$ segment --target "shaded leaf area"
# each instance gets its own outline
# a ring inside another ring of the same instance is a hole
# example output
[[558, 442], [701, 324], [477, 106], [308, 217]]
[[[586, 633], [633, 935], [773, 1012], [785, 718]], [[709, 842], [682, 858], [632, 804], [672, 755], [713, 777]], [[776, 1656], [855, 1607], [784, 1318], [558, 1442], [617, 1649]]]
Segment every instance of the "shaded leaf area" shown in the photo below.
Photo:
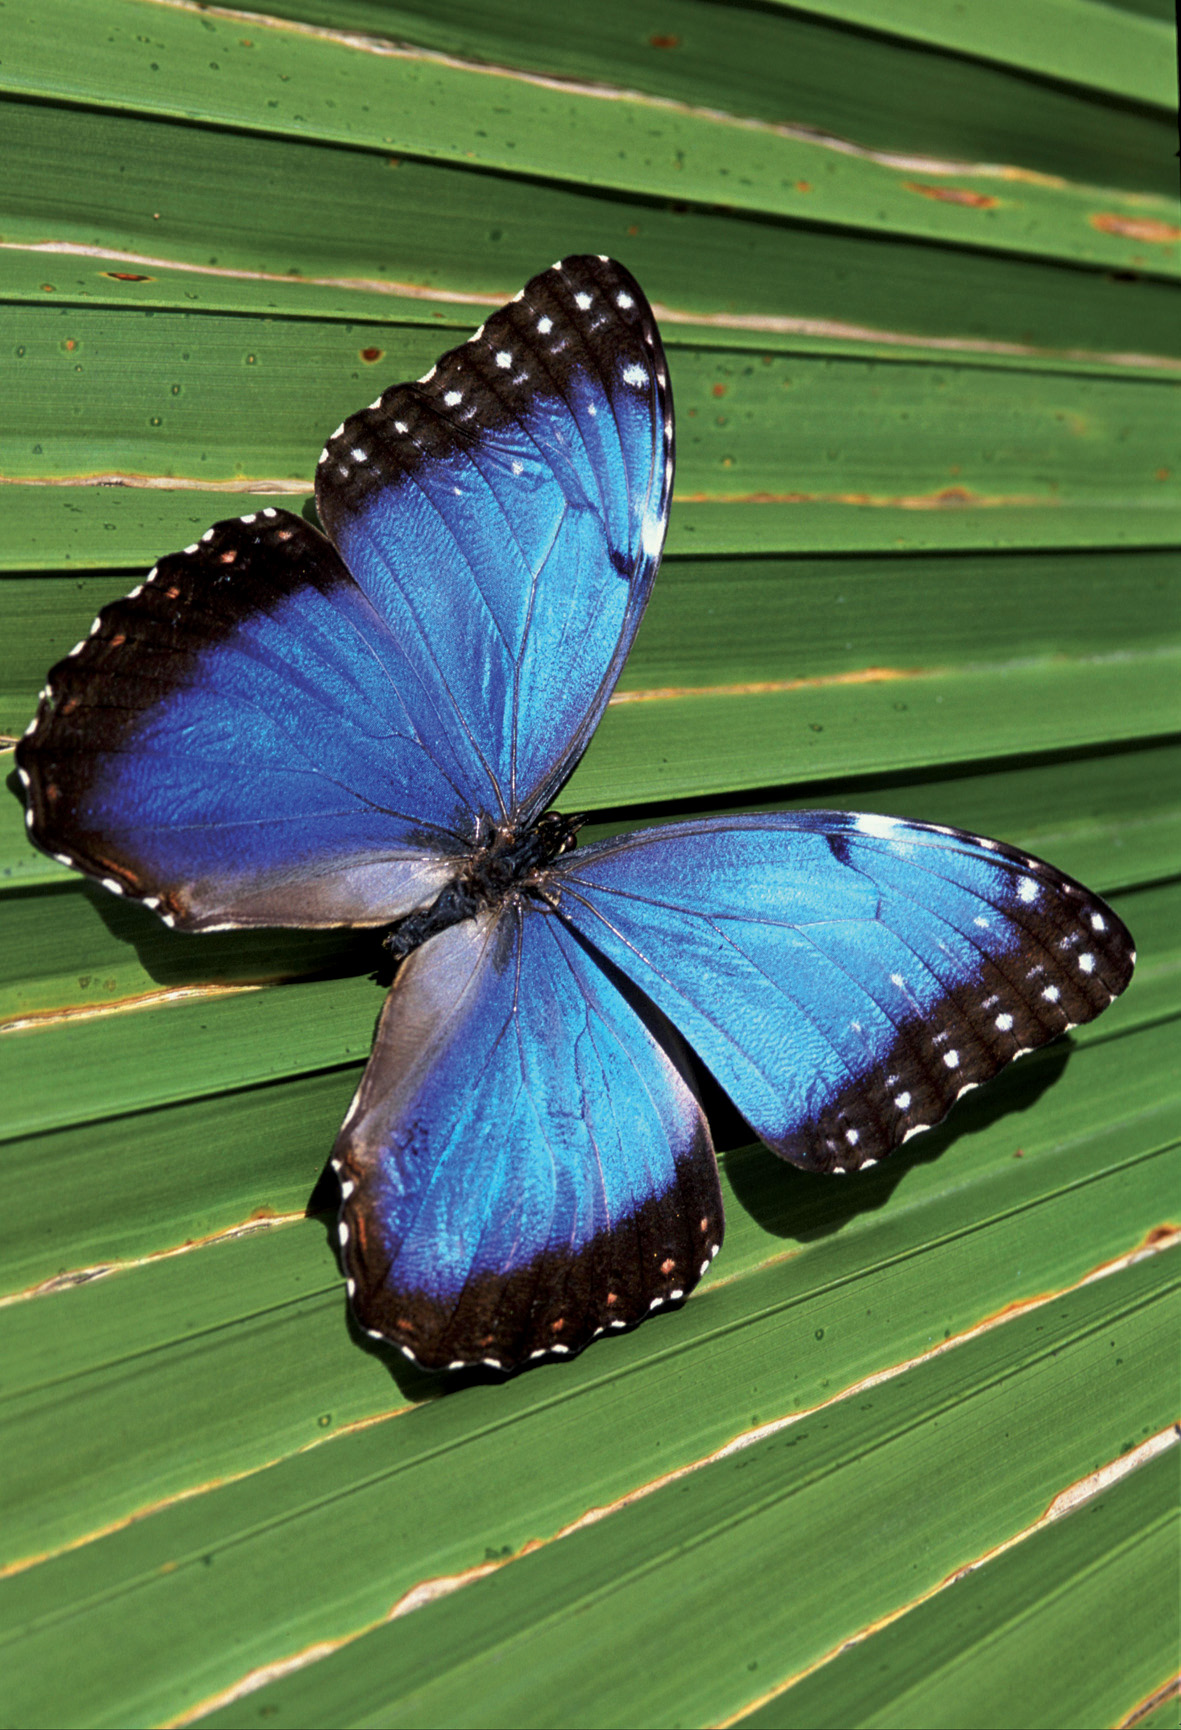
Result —
[[[1144, 266], [1144, 243], [1119, 225], [1152, 215], [1164, 227], [1174, 215], [1172, 198], [1082, 186], [1036, 174], [1003, 177], [940, 165], [934, 178], [913, 160], [901, 164], [815, 142], [809, 129], [792, 134], [740, 123], [717, 111], [654, 103], [631, 94], [513, 77], [508, 105], [504, 78], [445, 59], [375, 53], [358, 43], [254, 23], [246, 36], [239, 19], [134, 0], [80, 14], [65, 0], [10, 7], [9, 54], [0, 82], [6, 92], [280, 135], [478, 167], [513, 176], [835, 224], [1127, 268]], [[1166, 149], [1167, 97], [1155, 128], [1143, 125], [1139, 142], [1149, 159]], [[1165, 245], [1147, 268], [1177, 269]]]
[[[872, 1638], [851, 1649], [737, 1722], [754, 1730], [818, 1730], [899, 1725], [942, 1727], [966, 1724], [965, 1703], [971, 1701], [970, 1721], [1015, 1730], [1025, 1726], [1118, 1722], [1136, 1685], [1146, 1697], [1170, 1675], [1181, 1634], [1181, 1577], [1175, 1535], [1179, 1491], [1176, 1456], [1170, 1452], [1152, 1460], [1069, 1516], [1054, 1522]], [[934, 1651], [946, 1654], [942, 1662], [930, 1662]]]
[[[226, 1647], [193, 1641], [194, 1623], [215, 1635], [256, 1543], [281, 1543], [287, 1567], [277, 1574], [288, 1607], [283, 1656], [306, 1644], [307, 1606], [292, 1589], [330, 1554], [338, 1583], [368, 1549], [369, 1572], [353, 1603], [317, 1620], [320, 1639], [362, 1634], [349, 1648], [226, 1709], [222, 1722], [487, 1724], [715, 1720], [829, 1652], [846, 1637], [939, 1584], [951, 1572], [1036, 1520], [1060, 1488], [1160, 1430], [1170, 1419], [1166, 1382], [1177, 1318], [1177, 1256], [1159, 1255], [1052, 1303], [692, 1473], [390, 1625], [373, 1627], [401, 1596], [396, 1570], [397, 1533], [422, 1541], [409, 1499], [402, 1520], [353, 1528], [357, 1479], [342, 1483], [343, 1450], [386, 1446], [378, 1477], [409, 1491], [410, 1468], [393, 1466], [393, 1438], [456, 1411], [455, 1400], [332, 1444], [207, 1498], [202, 1511], [182, 1505], [104, 1541], [127, 1552], [171, 1530], [167, 1572], [141, 1554], [134, 1581], [108, 1567], [103, 1590], [71, 1614], [62, 1587], [96, 1552], [65, 1554], [26, 1582], [22, 1644], [25, 1662], [65, 1640], [75, 1699], [109, 1671], [112, 1615], [127, 1628], [120, 1669], [127, 1682], [96, 1722], [142, 1721], [162, 1711], [151, 1677], [160, 1661], [150, 1630], [170, 1626], [174, 1674], [191, 1652], [182, 1697], [195, 1701], [217, 1687]], [[526, 1378], [502, 1400], [483, 1442], [512, 1466], [474, 1476], [440, 1434], [429, 1467], [488, 1538], [480, 1561], [514, 1557], [556, 1514], [559, 1474], [533, 1474], [521, 1517], [522, 1453], [505, 1409]], [[773, 1416], [776, 1368], [791, 1352], [798, 1385], [805, 1360], [832, 1368], [841, 1328], [838, 1291], [778, 1345], [725, 1329], [730, 1423], [749, 1406], [755, 1423]], [[609, 1497], [637, 1429], [577, 1423], [579, 1402], [566, 1390], [537, 1415], [577, 1454], [576, 1470]], [[274, 1517], [273, 1494], [294, 1471], [326, 1473], [339, 1468], [321, 1505], [323, 1540]], [[645, 1411], [648, 1448], [686, 1394], [685, 1352], [649, 1364], [643, 1385], [665, 1398]], [[600, 1419], [637, 1400], [634, 1379], [618, 1368], [595, 1405]], [[250, 1529], [227, 1543], [209, 1522], [209, 1503], [237, 1501]], [[258, 1606], [234, 1646], [241, 1674], [260, 1649]], [[1128, 1367], [1120, 1407], [1078, 1393]], [[60, 1667], [38, 1702], [68, 1706], [68, 1679]], [[726, 1287], [709, 1296], [719, 1334], [725, 1327]], [[750, 1592], [752, 1544], [759, 1555], [759, 1591]], [[1070, 1427], [1055, 1421], [1064, 1403], [1079, 1409]]]
[[[1082, 181], [1173, 189], [1146, 167], [1162, 163], [1170, 148], [1161, 121], [1142, 110], [1173, 101], [1165, 76], [1170, 40], [1159, 22], [1110, 22], [1088, 2], [1036, 12], [1003, 3], [981, 11], [875, 3], [770, 10], [753, 6], [720, 7], [697, 0], [607, 0], [590, 19], [540, 17], [523, 42], [510, 6], [451, 0], [446, 5], [374, 4], [374, 0], [278, 0], [267, 12], [306, 23], [414, 42], [434, 51], [605, 83], [782, 123], [805, 111], [812, 126], [881, 150], [930, 153], [987, 162], [1010, 161]], [[1142, 112], [1115, 111], [1096, 102], [1099, 91], [1122, 96]], [[781, 67], [791, 64], [793, 90], [786, 94]], [[1030, 73], [1047, 77], [1031, 101]], [[1105, 132], [1101, 148], [1094, 132], [1100, 114]]]
[[9, 173], [0, 192], [0, 229], [9, 243], [71, 245], [202, 270], [263, 272], [281, 278], [326, 277], [346, 290], [356, 278], [457, 295], [474, 292], [506, 298], [560, 253], [591, 250], [619, 256], [642, 281], [651, 300], [697, 316], [721, 313], [796, 318], [975, 342], [1003, 341], [1037, 348], [1178, 356], [1180, 340], [1165, 246], [1138, 241], [1127, 247], [1126, 270], [1092, 271], [1040, 257], [1035, 245], [1012, 257], [896, 235], [814, 225], [823, 213], [811, 210], [807, 225], [690, 205], [682, 195], [621, 194], [548, 181], [494, 179], [458, 165], [303, 141], [208, 130], [151, 117], [1, 101]]
[[[962, 504], [1035, 504], [1176, 502], [1176, 381], [934, 365], [930, 362], [673, 347], [669, 357], [678, 428], [678, 490], [681, 497], [814, 497], [895, 503], [952, 488]], [[224, 315], [160, 311], [8, 306], [0, 316], [20, 368], [0, 457], [10, 478], [77, 476], [79, 440], [100, 455], [98, 472], [198, 480], [204, 483], [310, 476], [327, 433], [370, 391], [429, 370], [441, 348], [438, 333], [303, 319], [294, 330]], [[374, 347], [383, 354], [380, 374], [362, 356]]]

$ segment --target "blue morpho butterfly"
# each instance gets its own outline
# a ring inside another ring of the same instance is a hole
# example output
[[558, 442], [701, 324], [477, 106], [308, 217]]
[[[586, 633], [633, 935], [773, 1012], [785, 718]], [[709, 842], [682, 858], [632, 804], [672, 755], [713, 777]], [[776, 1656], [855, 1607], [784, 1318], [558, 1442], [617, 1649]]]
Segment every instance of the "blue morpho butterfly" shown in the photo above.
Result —
[[1128, 931], [1102, 901], [1049, 866], [998, 842], [927, 824], [833, 811], [680, 821], [573, 850], [580, 820], [549, 809], [591, 740], [637, 629], [660, 560], [673, 482], [673, 409], [662, 346], [646, 297], [626, 270], [602, 257], [572, 257], [544, 273], [418, 383], [395, 386], [332, 434], [318, 466], [315, 501], [326, 533], [273, 508], [218, 524], [100, 615], [89, 637], [57, 665], [17, 757], [33, 837], [42, 847], [183, 928], [384, 926], [399, 965], [366, 1070], [332, 1154], [343, 1196], [339, 1233], [351, 1302], [362, 1326], [426, 1366], [496, 1365], [574, 1351], [688, 1293], [720, 1246], [724, 1219], [713, 1150], [682, 1035], [773, 1151], [810, 1170], [841, 1173], [873, 1164], [1018, 1055], [1097, 1015], [1127, 985], [1135, 960]]

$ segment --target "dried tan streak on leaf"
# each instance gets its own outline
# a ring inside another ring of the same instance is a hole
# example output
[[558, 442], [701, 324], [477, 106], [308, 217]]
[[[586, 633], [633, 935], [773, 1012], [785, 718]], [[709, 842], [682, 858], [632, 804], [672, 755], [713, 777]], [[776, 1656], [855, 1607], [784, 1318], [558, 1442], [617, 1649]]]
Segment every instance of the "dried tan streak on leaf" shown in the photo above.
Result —
[[[1013, 164], [983, 163], [880, 151], [811, 126], [737, 115], [730, 112], [634, 89], [463, 58], [397, 40], [318, 26], [250, 11], [207, 4], [202, 0], [153, 0], [157, 4], [175, 10], [249, 24], [261, 31], [271, 30], [332, 43], [381, 58], [402, 59], [597, 100], [620, 101], [831, 150], [901, 171], [995, 178], [1035, 185], [1052, 190], [1081, 190], [1083, 184]], [[1149, 194], [1119, 193], [1130, 203], [1159, 203]]]
[[[420, 284], [382, 278], [313, 277], [201, 264], [159, 256], [72, 242], [56, 241], [33, 242], [0, 241], [0, 250], [89, 258], [136, 264], [192, 275], [248, 281], [281, 283], [288, 287], [312, 286], [395, 295], [431, 302], [497, 307], [505, 303], [505, 295], [467, 290], [457, 293]], [[333, 315], [326, 309], [315, 315], [331, 322], [357, 323], [356, 314]], [[259, 317], [301, 317], [259, 309]]]
[[[963, 355], [981, 355], [1181, 371], [1181, 358], [1128, 351], [1094, 351], [1082, 349], [1057, 349], [1000, 340], [928, 335], [882, 329], [830, 320], [785, 315], [691, 312], [653, 301], [653, 311], [660, 326], [682, 325], [757, 334], [806, 336]], [[370, 278], [290, 276], [284, 274], [197, 264], [151, 255], [68, 242], [21, 243], [0, 241], [0, 250], [83, 257], [144, 265], [155, 269], [238, 280], [281, 283], [288, 287], [310, 286], [387, 295], [428, 302], [495, 309], [504, 303], [505, 295], [465, 289], [446, 290], [399, 280]], [[334, 315], [326, 309], [313, 315], [328, 322], [357, 322], [357, 314]], [[295, 319], [303, 315], [286, 311], [276, 314], [260, 309], [259, 315]], [[440, 326], [406, 325], [412, 329], [444, 329]], [[68, 484], [50, 481], [34, 483], [11, 481], [7, 484]], [[218, 483], [176, 483], [206, 488]]]
[[[135, 1510], [129, 1514], [45, 1552], [20, 1558], [0, 1566], [0, 1580], [22, 1573], [33, 1567], [103, 1539], [179, 1504], [249, 1478], [283, 1463], [291, 1457], [311, 1451], [337, 1439], [394, 1419], [430, 1402], [425, 1398], [410, 1405], [400, 1406], [342, 1425], [295, 1448], [290, 1452], [171, 1494]], [[174, 1572], [179, 1564], [169, 1562], [161, 1567], [160, 1573]], [[302, 1214], [293, 1217], [300, 1220], [308, 1217]]]
[[[379, 1626], [465, 1586], [609, 1516], [716, 1461], [740, 1451], [778, 1431], [906, 1372], [982, 1333], [1181, 1242], [1181, 1227], [1155, 1227], [1141, 1247], [1101, 1265], [1068, 1287], [1005, 1307], [991, 1318], [913, 1358], [865, 1378], [815, 1406], [761, 1426], [738, 1437], [703, 1458], [661, 1476], [605, 1506], [593, 1508], [546, 1539], [531, 1539], [512, 1555], [451, 1575], [423, 1581], [402, 1595], [387, 1614], [329, 1642], [277, 1662], [287, 1674], [349, 1644]], [[166, 1730], [185, 1725], [262, 1687], [276, 1669], [273, 1664], [250, 1672], [226, 1689], [205, 1699], [159, 1728]], [[1140, 1459], [1178, 1439], [1178, 1426], [1172, 1426], [1123, 1459]], [[987, 1554], [993, 1556], [1046, 1523], [1063, 1497], [1077, 1488], [1071, 1485], [1028, 1530]], [[797, 1682], [846, 1646], [866, 1636], [859, 1633], [792, 1680]], [[924, 1596], [929, 1596], [988, 1558], [982, 1557], [968, 1564]], [[924, 1600], [919, 1597], [873, 1626], [883, 1626]], [[1121, 1462], [1115, 1461], [1100, 1471], [1119, 1475]], [[742, 1717], [758, 1701], [748, 1703], [734, 1717]], [[769, 1692], [764, 1699], [784, 1690], [790, 1682]]]
[[992, 209], [1000, 206], [1002, 201], [995, 196], [958, 188], [926, 185], [916, 182], [905, 182], [906, 189], [924, 197], [961, 206], [972, 208]]
[[870, 667], [831, 675], [785, 680], [724, 684], [700, 687], [669, 687], [613, 693], [607, 706], [691, 697], [734, 696], [770, 694], [802, 689], [813, 689], [914, 679], [944, 673], [946, 669]]
[[[694, 687], [670, 687], [615, 693], [608, 699], [608, 706], [648, 701], [772, 694], [802, 689], [816, 689], [899, 681], [918, 683], [935, 679], [960, 678], [984, 671], [1017, 672], [1040, 668], [1045, 664], [1045, 656], [1010, 657], [1002, 662], [964, 662], [954, 667], [934, 666], [907, 668], [870, 667], [829, 675], [778, 681], [766, 681]], [[1076, 659], [1096, 667], [1129, 662], [1135, 652], [1118, 650], [1107, 654], [1093, 654]], [[1147, 652], [1153, 659], [1172, 658], [1176, 652], [1170, 647]], [[1134, 657], [1145, 660], [1145, 653]]]
[[423, 1582], [403, 1595], [388, 1612], [347, 1635], [333, 1641], [318, 1642], [289, 1657], [251, 1671], [227, 1689], [207, 1698], [175, 1717], [161, 1722], [157, 1730], [178, 1730], [211, 1712], [225, 1707], [255, 1692], [274, 1680], [311, 1664], [409, 1612], [445, 1596], [495, 1571], [505, 1564], [500, 1561], [478, 1565], [459, 1574], [441, 1577]]
[[1126, 238], [1156, 244], [1168, 244], [1181, 240], [1181, 226], [1147, 218], [1130, 218], [1110, 213], [1096, 213], [1090, 219], [1091, 225], [1101, 232], [1110, 233]]
[[[256, 1467], [242, 1472], [229, 1474], [176, 1493], [160, 1504], [141, 1509], [47, 1551], [22, 1557], [0, 1566], [0, 1581], [19, 1575], [34, 1567], [51, 1561], [91, 1543], [130, 1527], [163, 1507], [187, 1501], [250, 1476], [262, 1468]], [[174, 1571], [172, 1566], [165, 1564], [162, 1572]], [[278, 1459], [268, 1464], [278, 1464]]]
[[678, 503], [802, 504], [838, 504], [872, 508], [900, 508], [926, 511], [1028, 507], [1065, 509], [1064, 501], [1043, 495], [985, 495], [960, 487], [948, 487], [934, 493], [918, 495], [880, 495], [865, 493], [808, 493], [796, 492], [774, 493], [763, 491], [740, 493], [706, 492], [700, 491], [678, 494]]
[[1118, 1722], [1114, 1730], [1131, 1730], [1152, 1713], [1172, 1699], [1181, 1697], [1181, 1673], [1179, 1673], [1135, 1706], [1130, 1713]]
[[108, 1276], [174, 1259], [195, 1250], [234, 1241], [304, 1220], [309, 1216], [304, 1212], [279, 1214], [269, 1210], [258, 1210], [250, 1219], [142, 1256], [101, 1263], [60, 1273], [31, 1287], [0, 1297], [0, 1309], [37, 1298], [56, 1294]]
[[584, 1525], [593, 1523], [664, 1486], [721, 1459], [726, 1458], [824, 1410], [892, 1380], [982, 1334], [1160, 1252], [1181, 1243], [1181, 1226], [1156, 1227], [1136, 1249], [1102, 1264], [1068, 1286], [1009, 1304], [970, 1328], [909, 1359], [867, 1376], [814, 1406], [756, 1427], [731, 1440], [713, 1453], [650, 1482], [604, 1508], [591, 1510], [556, 1535], [562, 1537]]
[[[840, 1642], [816, 1661], [783, 1682], [746, 1702], [738, 1711], [714, 1723], [710, 1730], [725, 1730], [757, 1709], [780, 1697], [846, 1651], [864, 1642], [968, 1575], [978, 1570], [1106, 1489], [1121, 1478], [1181, 1441], [1181, 1426], [1174, 1424], [1061, 1492], [1037, 1520], [953, 1572], [932, 1587]], [[1168, 1694], [1166, 1689], [1153, 1697], [1153, 1703]], [[1136, 1709], [1138, 1714], [1145, 1710], [1143, 1706]]]
[[160, 989], [109, 1003], [71, 1007], [35, 1012], [0, 1023], [0, 1036], [53, 1026], [90, 1020], [192, 999], [219, 999], [272, 988], [285, 981], [277, 978], [270, 982], [228, 985], [212, 984]]
[[660, 325], [681, 324], [757, 333], [812, 336], [942, 352], [1106, 364], [1127, 367], [1158, 367], [1169, 370], [1181, 370], [1181, 360], [1173, 357], [1118, 351], [1107, 352], [1078, 349], [1055, 349], [1009, 341], [926, 335], [813, 318], [765, 314], [697, 313], [670, 308], [656, 301], [652, 305]]
[[285, 479], [208, 481], [162, 476], [150, 476], [127, 472], [108, 472], [97, 475], [30, 477], [0, 476], [0, 486], [55, 488], [85, 486], [119, 488], [137, 488], [217, 494], [280, 494], [303, 497], [312, 494], [312, 480]]

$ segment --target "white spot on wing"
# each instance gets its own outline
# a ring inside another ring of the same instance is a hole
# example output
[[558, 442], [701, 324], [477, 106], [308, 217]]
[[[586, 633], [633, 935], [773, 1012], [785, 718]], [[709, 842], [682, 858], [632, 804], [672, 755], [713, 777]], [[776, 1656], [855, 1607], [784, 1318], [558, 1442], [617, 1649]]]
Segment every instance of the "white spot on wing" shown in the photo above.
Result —
[[870, 813], [858, 815], [855, 820], [854, 826], [860, 833], [884, 839], [895, 838], [899, 825], [898, 820], [888, 816]]
[[641, 546], [645, 555], [653, 559], [659, 556], [663, 543], [663, 523], [661, 518], [649, 516], [645, 518], [641, 533]]
[[1017, 888], [1018, 897], [1024, 903], [1029, 904], [1036, 900], [1039, 892], [1038, 886], [1035, 880], [1029, 877], [1022, 877], [1019, 881]]
[[633, 362], [623, 368], [622, 377], [624, 382], [635, 387], [646, 385], [648, 381], [648, 375], [645, 369], [637, 363]]

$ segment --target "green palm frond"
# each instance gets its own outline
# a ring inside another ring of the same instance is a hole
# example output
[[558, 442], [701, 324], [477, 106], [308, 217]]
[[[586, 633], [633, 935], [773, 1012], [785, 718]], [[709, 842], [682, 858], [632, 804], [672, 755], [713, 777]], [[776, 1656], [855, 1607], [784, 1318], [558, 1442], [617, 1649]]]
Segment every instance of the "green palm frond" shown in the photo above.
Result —
[[588, 250], [619, 256], [658, 306], [678, 404], [678, 487], [666, 561], [631, 661], [568, 798], [606, 831], [677, 812], [825, 804], [895, 812], [990, 832], [1044, 854], [1112, 899], [1141, 948], [1135, 984], [1104, 1018], [1024, 1062], [878, 1170], [843, 1185], [783, 1167], [716, 1101], [729, 1234], [722, 1257], [683, 1310], [508, 1383], [440, 1383], [357, 1343], [316, 1180], [366, 1058], [380, 999], [370, 950], [349, 936], [266, 932], [183, 938], [39, 854], [26, 842], [16, 778], [0, 821], [2, 1141], [0, 1709], [12, 1725], [1092, 1725], [1175, 1722], [1177, 1225], [1181, 1224], [1181, 605], [1181, 377], [1172, 28], [1163, 0], [997, 0], [983, 8], [916, 0], [605, 0], [589, 10], [480, 0], [276, 0], [266, 16], [172, 0], [11, 0], [4, 12], [0, 297], [8, 386], [0, 419], [0, 731], [24, 728], [47, 670], [153, 559], [254, 498], [300, 507], [327, 431], [391, 381], [416, 375], [553, 257]]

